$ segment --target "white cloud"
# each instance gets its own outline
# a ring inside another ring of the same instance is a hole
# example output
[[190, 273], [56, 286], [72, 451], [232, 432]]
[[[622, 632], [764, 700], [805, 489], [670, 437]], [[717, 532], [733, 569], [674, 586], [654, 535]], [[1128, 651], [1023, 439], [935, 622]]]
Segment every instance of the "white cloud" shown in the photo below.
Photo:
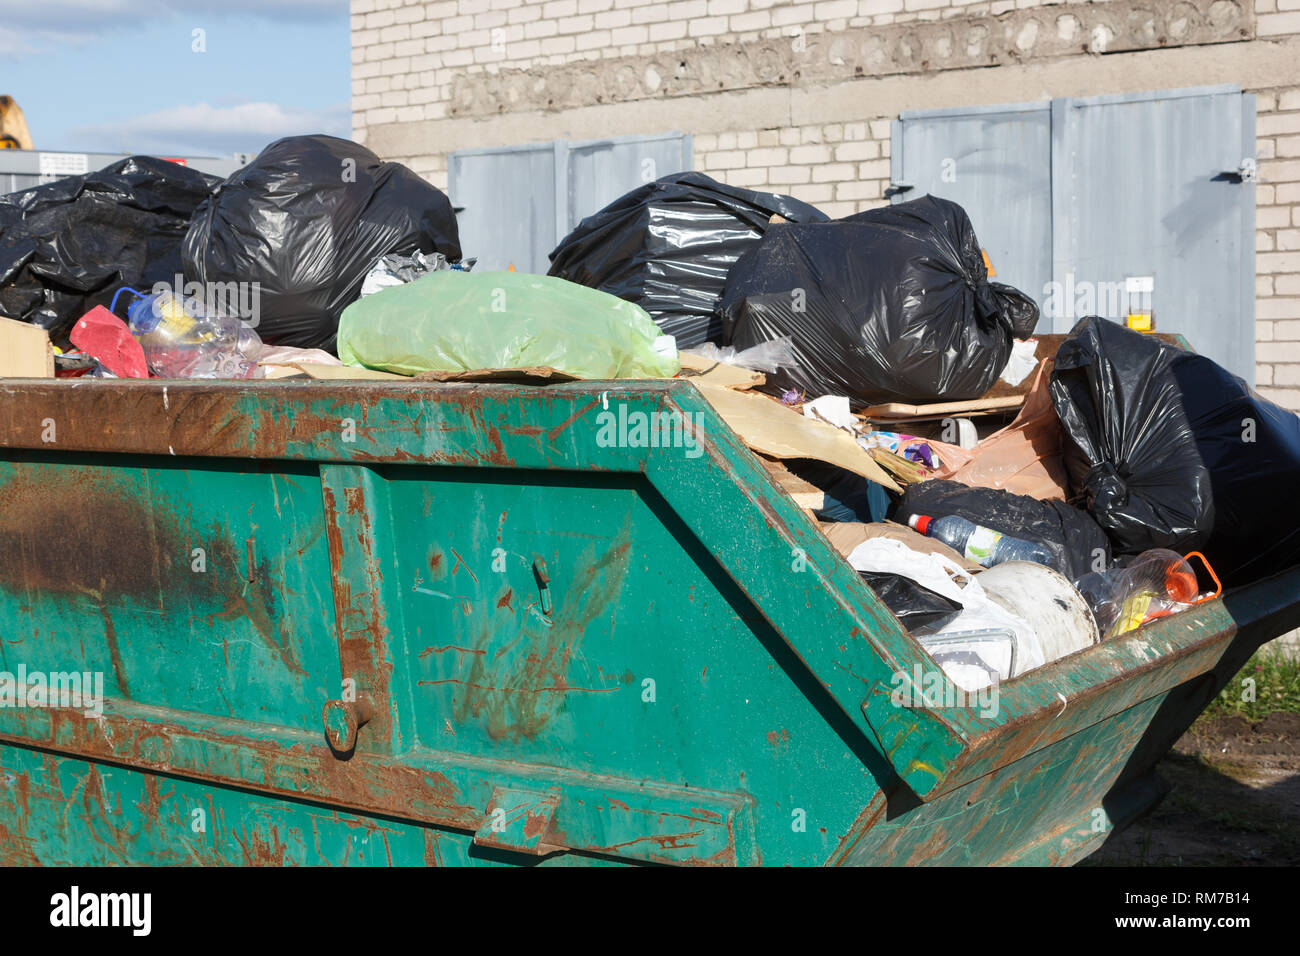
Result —
[[235, 152], [257, 152], [273, 140], [290, 135], [323, 133], [349, 138], [351, 126], [350, 104], [344, 103], [321, 110], [300, 109], [267, 102], [251, 102], [228, 106], [215, 106], [205, 103], [181, 105], [115, 122], [74, 128], [68, 131], [67, 138], [76, 140], [84, 150], [172, 155], [228, 155]]
[[245, 15], [280, 21], [298, 21], [330, 19], [348, 12], [348, 0], [190, 0], [40, 0], [0, 0], [0, 20], [11, 26], [62, 30], [72, 22], [85, 27], [118, 26], [127, 28], [154, 20], [184, 16], [214, 16]]
[[321, 22], [347, 16], [348, 0], [152, 0], [0, 0], [0, 56], [21, 57], [43, 53], [57, 47], [78, 46], [115, 31], [127, 31], [142, 24], [195, 19], [195, 26], [202, 26], [201, 18], [224, 19], [241, 16], [279, 22]]

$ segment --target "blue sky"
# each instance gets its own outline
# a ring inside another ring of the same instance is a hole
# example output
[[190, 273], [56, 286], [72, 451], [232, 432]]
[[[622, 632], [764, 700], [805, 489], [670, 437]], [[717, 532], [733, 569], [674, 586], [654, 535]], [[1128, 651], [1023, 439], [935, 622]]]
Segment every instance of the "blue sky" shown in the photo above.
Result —
[[[350, 41], [348, 0], [0, 0], [0, 94], [12, 95], [24, 111], [36, 149], [223, 156], [236, 152], [255, 152], [281, 135], [321, 132], [350, 137]], [[205, 52], [195, 52], [195, 30], [199, 30]]]

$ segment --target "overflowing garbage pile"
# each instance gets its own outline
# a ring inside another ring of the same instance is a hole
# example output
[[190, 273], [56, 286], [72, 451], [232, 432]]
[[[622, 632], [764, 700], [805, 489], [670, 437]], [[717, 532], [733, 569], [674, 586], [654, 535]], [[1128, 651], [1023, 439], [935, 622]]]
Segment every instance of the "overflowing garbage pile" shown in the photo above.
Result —
[[594, 379], [673, 377], [680, 369], [676, 347], [639, 307], [601, 292], [547, 276], [512, 273], [476, 273], [441, 270], [359, 300], [344, 311], [338, 334], [339, 357], [344, 363], [406, 375], [434, 372], [540, 368], [553, 369], [574, 377]]
[[48, 330], [60, 376], [223, 378], [242, 379], [296, 372], [301, 364], [336, 368], [335, 341], [341, 312], [362, 295], [440, 269], [467, 270], [473, 261], [462, 262], [456, 219], [447, 196], [401, 164], [386, 162], [357, 143], [319, 134], [279, 139], [224, 182], [167, 160], [134, 156], [100, 170], [0, 197], [0, 314]]
[[372, 151], [352, 142], [327, 135], [279, 139], [215, 189], [214, 194], [195, 212], [183, 245], [185, 277], [203, 283], [256, 282], [259, 288], [259, 336], [268, 343], [305, 348], [332, 349], [342, 310], [358, 298], [366, 276], [380, 258], [390, 254], [439, 253], [452, 262], [461, 258], [456, 218], [446, 195], [401, 164], [381, 161]]
[[[970, 449], [874, 429], [868, 419], [850, 414], [837, 423], [875, 454], [900, 447], [920, 468], [912, 473], [895, 461], [890, 472], [906, 484], [892, 499], [883, 523], [904, 533], [886, 546], [868, 539], [841, 550], [901, 620], [910, 620], [942, 598], [962, 604], [960, 613], [929, 616], [911, 631], [957, 684], [972, 690], [1176, 613], [1216, 597], [1224, 586], [1248, 583], [1300, 562], [1300, 503], [1285, 491], [1300, 482], [1300, 418], [1266, 400], [1217, 364], [1178, 346], [1094, 316], [1080, 321], [1052, 357], [1044, 360], [1015, 421]], [[879, 574], [903, 575], [924, 592], [877, 585]], [[945, 550], [916, 548], [919, 535], [945, 546]], [[831, 403], [826, 396], [801, 404], [806, 412]], [[990, 569], [978, 574], [958, 561]]]
[[1040, 317], [1034, 302], [1012, 287], [989, 281], [980, 246], [965, 211], [955, 203], [930, 196], [825, 223], [773, 225], [765, 237], [742, 256], [729, 275], [720, 307], [728, 343], [741, 350], [781, 338], [790, 338], [795, 359], [768, 380], [772, 390], [796, 389], [810, 397], [827, 394], [846, 395], [857, 407], [898, 400], [917, 402], [975, 399], [987, 392], [1010, 359], [1013, 338], [1028, 338]]
[[67, 337], [75, 322], [95, 306], [107, 306], [121, 286], [150, 286], [158, 282], [171, 282], [182, 272], [181, 249], [193, 212], [209, 198], [219, 179], [169, 161], [139, 156], [118, 161], [96, 172], [64, 178], [0, 197], [0, 314], [45, 328], [56, 339]]
[[[1222, 367], [1169, 341], [1094, 317], [1081, 320], [1068, 336], [1034, 336], [1039, 310], [1023, 292], [992, 281], [972, 224], [959, 205], [931, 196], [833, 221], [798, 200], [728, 187], [698, 173], [676, 174], [638, 188], [585, 220], [553, 251], [549, 276], [477, 272], [462, 255], [450, 201], [409, 170], [344, 140], [317, 136], [280, 139], [223, 184], [162, 161], [133, 158], [96, 173], [0, 198], [0, 313], [51, 332], [61, 375], [240, 379], [291, 376], [551, 383], [577, 379], [682, 378], [692, 383], [953, 682], [970, 691], [1011, 678], [1300, 562], [1300, 418], [1263, 399]], [[212, 288], [256, 286], [256, 315], [211, 297]], [[1000, 415], [1005, 424], [980, 440], [971, 416]]]
[[722, 340], [722, 325], [716, 308], [735, 262], [759, 243], [774, 217], [798, 223], [823, 222], [828, 218], [814, 207], [787, 196], [763, 193], [727, 186], [697, 171], [668, 175], [627, 194], [581, 222], [551, 253], [549, 274], [615, 295], [643, 307], [666, 334], [672, 335], [681, 348]]
[[1295, 489], [1300, 486], [1300, 418], [1259, 396], [1212, 360], [1097, 318], [1083, 319], [1057, 354], [1050, 391], [1066, 437], [1064, 457], [1072, 485], [1122, 554], [1131, 555], [1158, 548], [1205, 551], [1219, 568], [1224, 585], [1253, 581], [1300, 560], [1300, 534]]

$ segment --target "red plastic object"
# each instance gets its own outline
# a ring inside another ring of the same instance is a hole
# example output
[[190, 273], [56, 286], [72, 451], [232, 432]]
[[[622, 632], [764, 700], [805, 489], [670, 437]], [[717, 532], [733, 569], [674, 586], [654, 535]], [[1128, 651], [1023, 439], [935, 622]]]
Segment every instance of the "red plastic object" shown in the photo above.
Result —
[[71, 342], [81, 350], [98, 360], [108, 371], [121, 378], [148, 378], [149, 374], [143, 350], [139, 342], [135, 340], [125, 322], [103, 306], [96, 306], [77, 321], [70, 334]]

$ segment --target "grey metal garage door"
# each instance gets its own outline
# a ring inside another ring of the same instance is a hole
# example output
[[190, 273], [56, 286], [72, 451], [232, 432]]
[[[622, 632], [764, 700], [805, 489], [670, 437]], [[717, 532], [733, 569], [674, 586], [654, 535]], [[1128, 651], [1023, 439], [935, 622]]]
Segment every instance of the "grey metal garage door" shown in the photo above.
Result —
[[1017, 106], [903, 113], [895, 127], [892, 166], [900, 200], [932, 192], [965, 204], [999, 277], [1033, 295], [1045, 313], [1040, 331], [1067, 331], [1082, 314], [1099, 314], [1121, 322], [1131, 315], [1151, 315], [1157, 330], [1184, 333], [1195, 348], [1254, 383], [1254, 97], [1230, 86], [1063, 100]]
[[[929, 193], [956, 201], [968, 211], [998, 279], [1037, 297], [1052, 279], [1052, 249], [1051, 110], [1048, 102], [906, 113], [895, 126], [891, 153], [895, 184], [913, 187], [895, 195], [901, 201]], [[1051, 319], [1043, 318], [1037, 330], [1051, 331]]]
[[505, 269], [512, 263], [518, 271], [545, 273], [550, 265], [546, 255], [581, 220], [633, 188], [667, 174], [692, 168], [692, 137], [675, 132], [649, 136], [632, 136], [580, 142], [564, 141], [454, 152], [449, 160], [449, 191], [452, 202], [464, 209], [458, 216], [463, 254], [478, 257], [480, 270]]

